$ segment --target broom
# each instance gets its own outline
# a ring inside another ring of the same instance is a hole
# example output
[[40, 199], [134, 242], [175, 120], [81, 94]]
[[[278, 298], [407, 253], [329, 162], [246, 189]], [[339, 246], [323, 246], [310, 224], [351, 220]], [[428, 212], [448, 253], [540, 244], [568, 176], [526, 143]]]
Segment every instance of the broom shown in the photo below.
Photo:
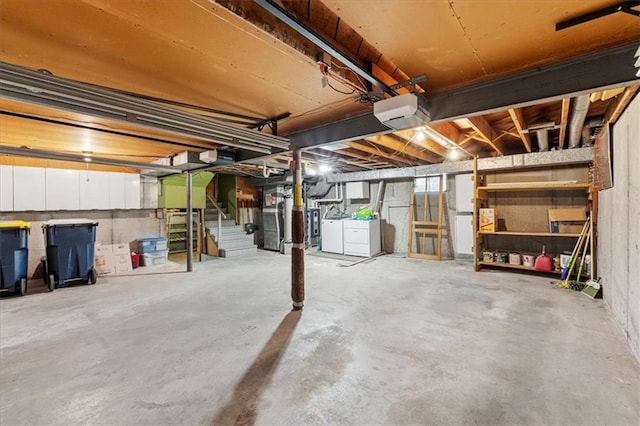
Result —
[[566, 275], [565, 276], [564, 271], [561, 277], [560, 287], [567, 288], [569, 287], [569, 278], [577, 260], [577, 256], [581, 249], [583, 244], [586, 239], [586, 228], [590, 229], [589, 221], [587, 221], [584, 227], [573, 254], [570, 260]]
[[574, 260], [579, 252], [581, 245], [581, 243], [585, 237], [587, 230], [589, 226], [589, 221], [586, 221], [583, 227], [578, 240], [576, 244], [569, 260], [566, 265], [563, 269], [560, 279], [565, 280], [569, 274], [570, 266], [572, 270]]

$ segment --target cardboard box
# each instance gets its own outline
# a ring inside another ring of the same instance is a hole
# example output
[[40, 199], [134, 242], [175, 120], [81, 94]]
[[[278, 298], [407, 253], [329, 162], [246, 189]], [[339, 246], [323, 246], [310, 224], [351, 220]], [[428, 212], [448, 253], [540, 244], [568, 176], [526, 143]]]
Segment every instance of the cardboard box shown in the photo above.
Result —
[[572, 234], [578, 234], [582, 231], [585, 221], [587, 220], [585, 208], [564, 208], [562, 209], [549, 209], [548, 211], [549, 225], [551, 233]]
[[131, 272], [133, 269], [131, 260], [131, 256], [128, 243], [123, 243], [119, 244], [113, 244], [114, 265], [115, 273], [122, 273]]
[[115, 269], [113, 249], [112, 245], [96, 245], [94, 249], [94, 267], [98, 275], [106, 275], [115, 273]]
[[483, 232], [497, 232], [497, 209], [485, 208], [480, 208], [479, 211], [479, 230]]

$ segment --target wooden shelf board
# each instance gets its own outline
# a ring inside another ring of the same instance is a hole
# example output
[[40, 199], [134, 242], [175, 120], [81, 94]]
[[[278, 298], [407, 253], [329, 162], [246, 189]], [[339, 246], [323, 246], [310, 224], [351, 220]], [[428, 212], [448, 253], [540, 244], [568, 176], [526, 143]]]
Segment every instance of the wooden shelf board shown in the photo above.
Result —
[[590, 184], [586, 183], [568, 184], [559, 183], [541, 184], [542, 183], [530, 184], [523, 183], [521, 184], [507, 184], [483, 186], [476, 187], [478, 192], [484, 191], [488, 192], [495, 191], [522, 191], [545, 190], [586, 190], [590, 188]]
[[522, 265], [514, 265], [507, 263], [503, 263], [489, 262], [479, 261], [478, 264], [485, 266], [492, 266], [510, 269], [514, 269], [545, 273], [561, 275], [561, 271], [541, 271], [537, 270], [533, 267], [526, 266]]
[[479, 231], [478, 234], [485, 235], [496, 235], [519, 236], [527, 236], [550, 237], [568, 237], [575, 238], [580, 237], [580, 234], [557, 233], [541, 232], [534, 232], [502, 231], [494, 232], [484, 231]]

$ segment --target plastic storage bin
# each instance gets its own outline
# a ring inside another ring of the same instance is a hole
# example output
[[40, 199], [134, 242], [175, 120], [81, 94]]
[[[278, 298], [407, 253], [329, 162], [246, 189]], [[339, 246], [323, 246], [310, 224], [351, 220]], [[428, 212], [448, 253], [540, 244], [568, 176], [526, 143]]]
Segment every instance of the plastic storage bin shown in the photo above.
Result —
[[151, 253], [145, 253], [141, 254], [140, 262], [141, 266], [150, 266], [166, 264], [168, 259], [168, 250], [164, 250]]
[[46, 246], [45, 279], [51, 292], [58, 287], [63, 287], [68, 283], [77, 282], [95, 284], [97, 279], [97, 274], [93, 264], [94, 260], [94, 250], [97, 222], [86, 219], [66, 219], [62, 220], [51, 220], [42, 225]]
[[147, 238], [142, 238], [137, 240], [137, 252], [141, 254], [146, 253], [152, 253], [165, 250], [167, 249], [167, 239], [163, 237], [149, 237]]
[[31, 226], [30, 222], [16, 221], [0, 222], [0, 291], [4, 292], [6, 291], [15, 293], [21, 296], [26, 294], [27, 288], [28, 258], [28, 236]]

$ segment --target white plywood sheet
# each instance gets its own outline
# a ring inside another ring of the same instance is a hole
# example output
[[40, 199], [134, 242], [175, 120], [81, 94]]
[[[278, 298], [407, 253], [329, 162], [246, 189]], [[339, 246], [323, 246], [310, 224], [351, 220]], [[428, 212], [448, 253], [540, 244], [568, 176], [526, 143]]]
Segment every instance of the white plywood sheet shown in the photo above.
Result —
[[0, 211], [13, 211], [13, 166], [5, 165], [0, 165]]
[[14, 211], [27, 211], [29, 210], [42, 211], [46, 210], [45, 169], [34, 167], [14, 167], [13, 172], [13, 197]]
[[473, 222], [472, 224], [473, 216], [471, 215], [456, 215], [455, 242], [455, 252], [462, 254], [473, 254]]
[[455, 176], [456, 211], [459, 213], [464, 212], [473, 212], [473, 202], [472, 202], [474, 190], [473, 186], [472, 174], [461, 174]]
[[80, 171], [80, 210], [89, 210], [98, 209], [105, 210], [110, 208], [108, 192], [109, 184], [109, 172], [89, 171]]
[[46, 210], [80, 210], [80, 205], [79, 170], [60, 169], [48, 168], [45, 169], [46, 183]]

